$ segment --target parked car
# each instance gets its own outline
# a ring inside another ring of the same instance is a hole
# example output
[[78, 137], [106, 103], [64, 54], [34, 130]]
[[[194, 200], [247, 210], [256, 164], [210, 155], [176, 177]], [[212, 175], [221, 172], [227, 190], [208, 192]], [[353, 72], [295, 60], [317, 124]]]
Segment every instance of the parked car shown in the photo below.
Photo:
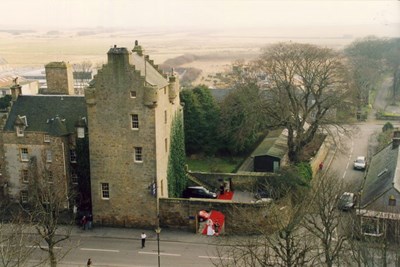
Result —
[[340, 198], [339, 199], [338, 204], [338, 208], [343, 211], [348, 211], [354, 208], [356, 204], [356, 196], [354, 193], [348, 192], [344, 192]]
[[201, 186], [193, 186], [186, 188], [183, 192], [182, 196], [184, 197], [182, 198], [214, 198], [214, 200], [217, 196], [217, 194], [213, 192], [211, 192], [207, 189]]
[[354, 162], [353, 165], [354, 169], [361, 170], [365, 170], [367, 165], [366, 158], [365, 156], [358, 156]]

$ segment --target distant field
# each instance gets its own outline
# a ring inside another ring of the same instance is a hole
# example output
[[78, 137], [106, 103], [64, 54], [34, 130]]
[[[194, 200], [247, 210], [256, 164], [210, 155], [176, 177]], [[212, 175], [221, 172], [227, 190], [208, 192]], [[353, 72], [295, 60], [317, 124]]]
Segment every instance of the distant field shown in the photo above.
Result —
[[237, 59], [252, 59], [260, 53], [260, 49], [268, 44], [283, 41], [292, 41], [313, 43], [334, 48], [341, 48], [354, 40], [354, 36], [346, 33], [347, 28], [339, 30], [325, 29], [319, 32], [312, 28], [298, 29], [264, 28], [244, 31], [181, 31], [171, 32], [149, 31], [119, 31], [73, 30], [62, 32], [55, 31], [49, 32], [41, 31], [14, 32], [0, 31], [0, 58], [5, 59], [13, 68], [32, 67], [41, 67], [52, 61], [66, 61], [72, 64], [90, 60], [95, 67], [106, 62], [106, 54], [110, 47], [116, 45], [130, 49], [134, 47], [135, 40], [139, 40], [145, 51], [156, 64], [162, 64], [165, 60], [188, 54], [199, 56], [195, 61], [185, 64], [179, 67], [190, 67], [203, 70], [196, 83], [207, 83], [207, 77], [226, 70], [230, 67], [231, 63]]

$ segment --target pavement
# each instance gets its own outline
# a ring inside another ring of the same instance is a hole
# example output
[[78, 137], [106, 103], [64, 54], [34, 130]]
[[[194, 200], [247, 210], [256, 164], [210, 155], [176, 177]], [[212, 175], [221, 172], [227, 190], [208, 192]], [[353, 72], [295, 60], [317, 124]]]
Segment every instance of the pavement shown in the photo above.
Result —
[[[148, 241], [157, 240], [157, 235], [155, 230], [151, 229], [129, 228], [107, 227], [103, 226], [94, 227], [89, 230], [84, 230], [80, 227], [74, 225], [70, 236], [83, 237], [115, 238], [122, 239], [140, 240], [142, 231], [146, 233]], [[209, 236], [198, 234], [185, 230], [178, 230], [167, 228], [161, 228], [160, 241], [180, 242], [193, 243], [207, 243], [211, 241], [216, 241], [222, 237]]]

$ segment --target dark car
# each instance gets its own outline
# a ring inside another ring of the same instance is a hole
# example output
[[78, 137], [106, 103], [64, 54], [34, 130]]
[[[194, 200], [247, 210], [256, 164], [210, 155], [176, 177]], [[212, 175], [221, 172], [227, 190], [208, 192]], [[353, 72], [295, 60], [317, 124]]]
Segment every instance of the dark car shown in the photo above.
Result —
[[212, 192], [201, 186], [193, 186], [186, 188], [183, 192], [182, 196], [184, 197], [182, 198], [214, 198], [214, 200], [217, 196], [216, 193]]

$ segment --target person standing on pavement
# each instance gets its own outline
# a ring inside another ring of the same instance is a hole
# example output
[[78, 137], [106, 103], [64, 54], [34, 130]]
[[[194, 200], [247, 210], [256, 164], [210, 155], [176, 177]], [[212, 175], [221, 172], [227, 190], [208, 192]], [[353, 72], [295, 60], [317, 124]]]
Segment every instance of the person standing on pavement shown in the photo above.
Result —
[[87, 267], [90, 267], [92, 263], [91, 258], [89, 258], [87, 262]]
[[87, 221], [87, 217], [84, 215], [82, 218], [81, 222], [83, 230], [86, 230]]
[[145, 246], [146, 237], [147, 237], [145, 233], [143, 231], [141, 235], [141, 240], [142, 248], [146, 247]]
[[92, 229], [93, 223], [93, 217], [91, 213], [88, 215], [88, 220], [87, 218], [88, 224], [88, 228], [89, 230]]

